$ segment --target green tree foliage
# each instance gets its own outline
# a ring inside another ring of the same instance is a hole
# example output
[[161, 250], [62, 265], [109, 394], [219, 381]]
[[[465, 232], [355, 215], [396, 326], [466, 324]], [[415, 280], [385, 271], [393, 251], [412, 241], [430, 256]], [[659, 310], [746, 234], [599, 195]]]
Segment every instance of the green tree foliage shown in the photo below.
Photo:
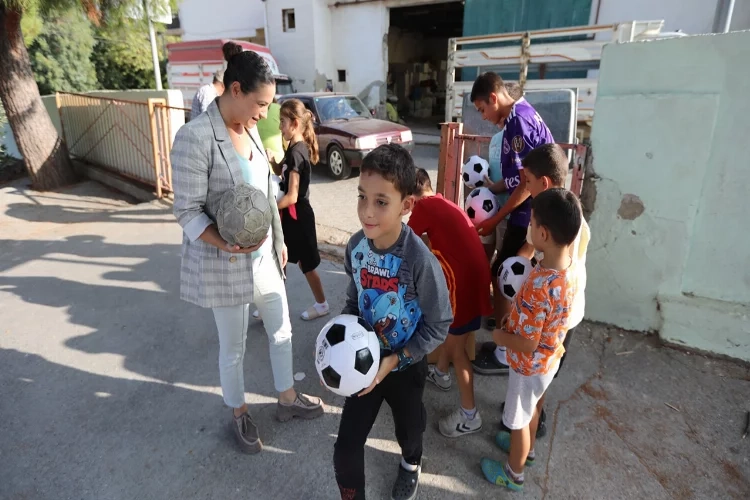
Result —
[[[134, 89], [150, 89], [155, 88], [153, 66], [147, 28], [145, 23], [127, 20], [120, 22], [113, 22], [102, 25], [97, 31], [97, 43], [92, 55], [92, 60], [96, 70], [97, 78], [102, 88], [119, 90]], [[162, 84], [166, 88], [166, 80], [165, 63], [162, 63]], [[159, 47], [160, 60], [167, 59], [160, 46]]]
[[43, 16], [43, 25], [41, 31], [35, 38], [29, 48], [29, 55], [36, 82], [42, 95], [54, 93], [56, 91], [81, 92], [96, 89], [98, 85], [95, 69], [91, 61], [92, 52], [96, 43], [91, 24], [80, 9], [72, 9], [60, 12], [50, 11]]

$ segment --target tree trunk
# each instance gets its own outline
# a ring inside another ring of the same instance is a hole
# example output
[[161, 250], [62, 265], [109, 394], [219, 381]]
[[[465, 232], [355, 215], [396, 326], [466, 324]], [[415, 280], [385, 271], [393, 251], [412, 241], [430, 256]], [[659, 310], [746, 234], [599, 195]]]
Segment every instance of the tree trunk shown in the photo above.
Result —
[[49, 190], [75, 182], [77, 178], [64, 143], [58, 134], [44, 106], [31, 69], [29, 56], [23, 40], [20, 25], [22, 13], [5, 6], [4, 2], [0, 2], [0, 96], [18, 148], [23, 157], [34, 188], [40, 190]]

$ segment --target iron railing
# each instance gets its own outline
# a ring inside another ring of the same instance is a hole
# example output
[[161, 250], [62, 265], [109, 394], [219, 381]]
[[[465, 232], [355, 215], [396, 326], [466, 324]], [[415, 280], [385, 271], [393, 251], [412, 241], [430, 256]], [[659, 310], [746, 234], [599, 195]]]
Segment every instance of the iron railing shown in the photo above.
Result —
[[158, 199], [171, 189], [171, 167], [169, 158], [173, 137], [173, 113], [182, 114], [186, 110], [168, 106], [165, 99], [149, 99], [145, 102], [117, 99], [70, 93], [57, 93], [56, 98], [64, 138], [71, 156], [127, 178], [154, 187]]
[[[440, 149], [438, 163], [438, 169], [437, 192], [460, 206], [464, 204], [462, 193], [461, 169], [467, 155], [467, 148], [471, 148], [473, 154], [482, 156], [482, 151], [486, 151], [485, 145], [488, 145], [491, 140], [490, 136], [463, 134], [463, 123], [451, 122], [442, 124]], [[558, 143], [565, 151], [572, 150], [572, 168], [571, 191], [580, 196], [582, 191], [585, 168], [585, 162], [590, 149], [584, 144]]]

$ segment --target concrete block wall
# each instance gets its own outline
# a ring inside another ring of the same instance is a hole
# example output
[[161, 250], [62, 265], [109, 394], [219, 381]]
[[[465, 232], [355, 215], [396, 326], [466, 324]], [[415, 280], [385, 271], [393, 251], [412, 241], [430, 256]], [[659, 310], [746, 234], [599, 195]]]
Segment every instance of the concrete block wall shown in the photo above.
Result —
[[604, 49], [593, 129], [595, 207], [590, 221], [592, 236], [588, 254], [587, 318], [633, 330], [656, 331], [669, 342], [750, 361], [750, 234], [747, 230], [748, 199], [747, 186], [750, 179], [750, 158], [747, 139], [750, 128], [750, 96], [747, 85], [750, 75], [750, 31], [705, 36], [608, 46]]

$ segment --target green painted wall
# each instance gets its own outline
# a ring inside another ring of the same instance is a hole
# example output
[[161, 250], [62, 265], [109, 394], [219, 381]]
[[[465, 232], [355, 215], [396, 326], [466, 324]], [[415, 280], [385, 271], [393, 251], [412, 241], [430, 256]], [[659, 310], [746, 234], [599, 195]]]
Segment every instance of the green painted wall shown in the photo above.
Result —
[[465, 0], [464, 23], [463, 35], [468, 36], [520, 31], [584, 25], [589, 25], [592, 0]]
[[750, 282], [747, 181], [748, 177], [747, 132], [750, 128], [750, 101], [747, 97], [750, 65], [736, 63], [750, 60], [750, 31], [640, 43], [608, 44], [603, 51], [592, 136], [596, 177], [590, 193], [596, 196], [590, 223], [592, 235], [587, 254], [586, 318], [632, 330], [657, 331], [665, 341], [750, 361]]
[[[485, 35], [530, 30], [535, 30], [574, 26], [589, 25], [592, 0], [465, 0], [463, 36]], [[546, 72], [545, 78], [585, 78], [586, 71], [553, 71]], [[468, 68], [463, 70], [461, 79], [465, 81], [474, 79], [477, 74], [476, 70]], [[514, 80], [518, 78], [518, 72], [499, 73], [503, 78]], [[528, 78], [533, 79], [539, 78], [538, 72], [529, 71]], [[490, 70], [493, 68], [483, 68], [483, 70]]]

